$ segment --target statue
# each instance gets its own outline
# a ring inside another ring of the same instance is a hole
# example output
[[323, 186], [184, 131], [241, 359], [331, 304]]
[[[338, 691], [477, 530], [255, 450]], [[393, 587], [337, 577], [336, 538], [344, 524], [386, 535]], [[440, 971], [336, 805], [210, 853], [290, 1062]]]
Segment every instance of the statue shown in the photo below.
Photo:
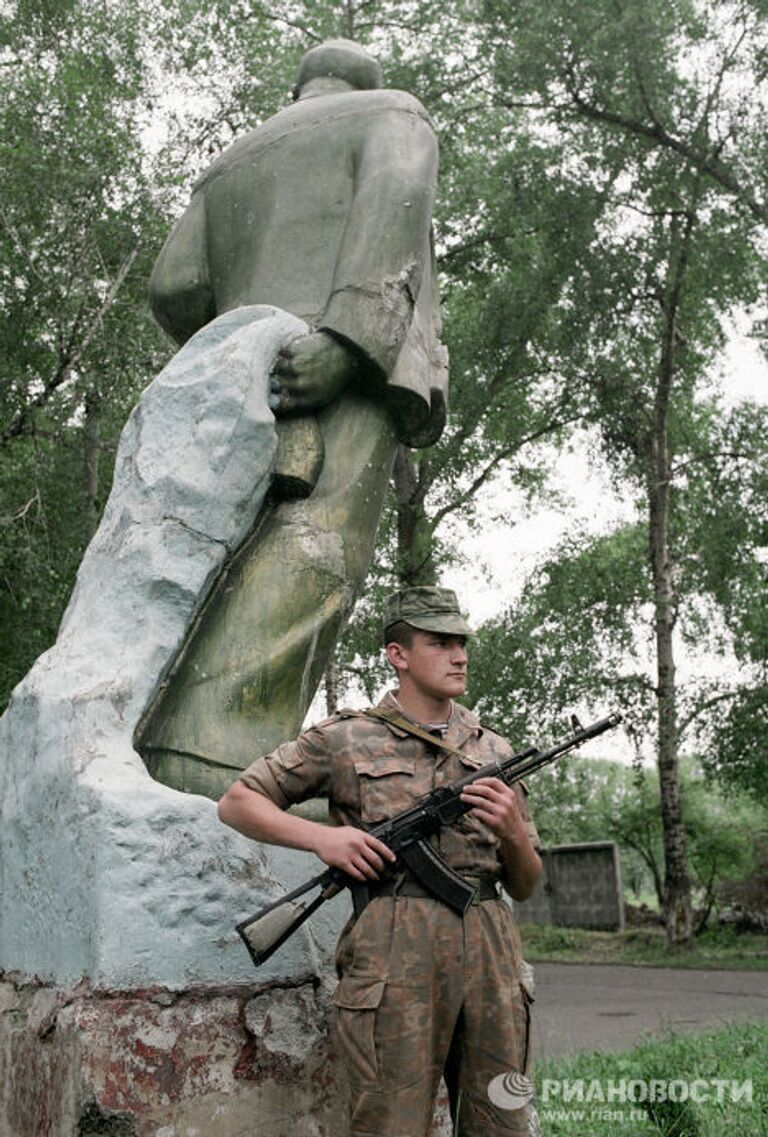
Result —
[[272, 398], [278, 425], [278, 448], [270, 494], [252, 530], [223, 573], [137, 731], [137, 744], [153, 776], [167, 785], [217, 798], [251, 759], [296, 735], [367, 572], [397, 442], [423, 447], [437, 440], [444, 424], [448, 358], [440, 342], [431, 232], [437, 161], [435, 133], [421, 104], [405, 92], [381, 89], [380, 67], [362, 48], [348, 40], [332, 40], [309, 50], [301, 61], [294, 103], [231, 145], [198, 181], [191, 202], [161, 250], [150, 284], [151, 310], [179, 345], [221, 314], [252, 305], [271, 305], [305, 321], [308, 329], [282, 348], [273, 371]]

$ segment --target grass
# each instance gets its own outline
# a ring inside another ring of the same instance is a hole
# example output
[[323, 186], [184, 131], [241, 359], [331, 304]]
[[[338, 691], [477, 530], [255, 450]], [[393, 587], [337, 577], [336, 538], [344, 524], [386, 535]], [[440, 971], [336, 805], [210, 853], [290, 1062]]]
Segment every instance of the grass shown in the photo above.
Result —
[[714, 929], [696, 938], [692, 949], [680, 955], [672, 955], [667, 951], [663, 928], [639, 928], [618, 932], [589, 931], [584, 929], [527, 924], [520, 927], [525, 957], [532, 962], [540, 961], [694, 968], [716, 968], [752, 970], [768, 969], [768, 935], [737, 933], [730, 929]]
[[[587, 1054], [543, 1063], [534, 1069], [538, 1109], [545, 1137], [731, 1137], [768, 1137], [768, 1066], [764, 1060], [768, 1047], [768, 1023], [740, 1023], [701, 1035], [667, 1034], [617, 1055]], [[668, 1100], [645, 1101], [641, 1098], [663, 1098], [665, 1090]]]

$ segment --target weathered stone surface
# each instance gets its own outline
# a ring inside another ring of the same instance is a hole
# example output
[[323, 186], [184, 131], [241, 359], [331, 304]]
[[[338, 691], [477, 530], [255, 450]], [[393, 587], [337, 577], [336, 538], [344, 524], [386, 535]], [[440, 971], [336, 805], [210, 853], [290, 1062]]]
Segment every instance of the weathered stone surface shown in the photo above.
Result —
[[[244, 1137], [257, 1132], [265, 1137], [344, 1137], [344, 1082], [326, 1045], [328, 1003], [325, 991], [312, 980], [300, 981], [284, 990], [253, 986], [198, 988], [177, 995], [168, 991], [138, 991], [124, 994], [95, 992], [87, 983], [65, 991], [23, 986], [16, 990], [18, 1006], [14, 1014], [0, 1014], [0, 1133], [5, 1137], [92, 1137], [97, 1134], [119, 1137]], [[265, 1007], [273, 997], [279, 1022], [304, 1023], [304, 1040], [292, 1033], [292, 1056], [266, 1046], [269, 1029], [262, 1038], [248, 1028], [249, 1007]], [[31, 1012], [40, 1002], [55, 1002], [60, 1009], [50, 1030], [41, 1039]]]
[[[268, 484], [275, 443], [274, 419], [268, 406], [268, 372], [277, 349], [306, 327], [298, 318], [262, 305], [228, 312], [192, 338], [145, 392], [125, 428], [118, 451], [113, 489], [101, 524], [85, 556], [56, 645], [43, 655], [17, 689], [0, 725], [0, 967], [64, 984], [86, 977], [103, 987], [128, 988], [157, 983], [172, 987], [253, 977], [252, 966], [232, 924], [310, 872], [306, 856], [258, 848], [218, 822], [213, 802], [154, 783], [132, 744], [135, 728], [214, 579], [253, 523]], [[308, 936], [297, 936], [263, 974], [289, 974], [321, 959]], [[330, 912], [314, 924], [313, 933], [332, 938], [338, 916]]]
[[318, 1028], [314, 991], [305, 987], [269, 991], [250, 1000], [245, 1009], [245, 1025], [253, 1037], [260, 1040], [268, 1053], [301, 1063], [306, 1059], [308, 1052], [323, 1038]]

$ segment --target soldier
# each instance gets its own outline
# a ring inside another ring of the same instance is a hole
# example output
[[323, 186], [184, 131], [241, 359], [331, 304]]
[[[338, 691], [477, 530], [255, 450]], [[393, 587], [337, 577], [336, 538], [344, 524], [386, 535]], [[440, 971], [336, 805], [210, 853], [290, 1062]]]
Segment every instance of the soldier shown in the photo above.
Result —
[[[528, 1136], [526, 1109], [501, 1109], [488, 1096], [490, 1081], [526, 1070], [528, 1059], [528, 1001], [520, 980], [522, 956], [514, 915], [501, 896], [501, 886], [517, 901], [530, 896], [541, 872], [537, 835], [522, 790], [492, 778], [478, 779], [462, 795], [473, 808], [456, 825], [442, 830], [431, 842], [450, 867], [476, 885], [475, 899], [463, 918], [431, 895], [406, 871], [392, 870], [393, 852], [363, 829], [408, 808], [419, 797], [511, 752], [507, 743], [454, 700], [465, 693], [467, 676], [466, 638], [472, 634], [450, 589], [425, 587], [402, 590], [388, 599], [385, 636], [386, 653], [399, 685], [382, 699], [389, 718], [380, 721], [346, 709], [251, 764], [218, 804], [221, 819], [251, 838], [313, 851], [327, 865], [342, 869], [356, 881], [355, 913], [340, 936], [336, 959], [340, 982], [334, 997], [334, 1038], [350, 1072], [352, 1137], [425, 1137], [431, 1120], [440, 1077], [445, 1076], [456, 1131], [464, 1137]], [[289, 805], [317, 796], [328, 796], [332, 827], [284, 812]], [[435, 746], [410, 731], [435, 735]], [[453, 752], [438, 748], [442, 739]]]

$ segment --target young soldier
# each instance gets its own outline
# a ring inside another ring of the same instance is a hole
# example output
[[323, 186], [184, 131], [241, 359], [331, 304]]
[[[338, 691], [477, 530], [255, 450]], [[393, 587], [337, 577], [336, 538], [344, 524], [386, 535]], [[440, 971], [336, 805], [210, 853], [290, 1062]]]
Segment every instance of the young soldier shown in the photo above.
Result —
[[[499, 893], [502, 886], [516, 901], [529, 897], [541, 873], [537, 836], [521, 789], [487, 777], [472, 784], [462, 795], [472, 808], [456, 825], [443, 829], [431, 842], [449, 866], [476, 886], [475, 899], [463, 917], [432, 896], [408, 871], [392, 871], [393, 853], [364, 829], [409, 807], [423, 795], [511, 752], [507, 743], [453, 699], [465, 693], [467, 674], [466, 637], [472, 633], [459, 611], [456, 594], [443, 588], [406, 588], [388, 599], [385, 638], [387, 658], [397, 673], [398, 687], [382, 700], [387, 719], [366, 718], [361, 712], [343, 711], [252, 763], [219, 803], [220, 819], [255, 839], [309, 850], [356, 880], [355, 914], [342, 933], [337, 950], [338, 988], [334, 997], [336, 1042], [351, 1074], [351, 1137], [424, 1137], [429, 1127], [440, 1077], [445, 1075], [456, 1130], [464, 1137], [528, 1137], [526, 1109], [500, 1109], [487, 1095], [491, 1079], [524, 1071], [528, 1057], [528, 1008], [520, 982], [521, 950], [514, 915]], [[315, 796], [329, 796], [332, 827], [283, 812], [290, 805]], [[434, 745], [410, 730], [433, 734]]]

